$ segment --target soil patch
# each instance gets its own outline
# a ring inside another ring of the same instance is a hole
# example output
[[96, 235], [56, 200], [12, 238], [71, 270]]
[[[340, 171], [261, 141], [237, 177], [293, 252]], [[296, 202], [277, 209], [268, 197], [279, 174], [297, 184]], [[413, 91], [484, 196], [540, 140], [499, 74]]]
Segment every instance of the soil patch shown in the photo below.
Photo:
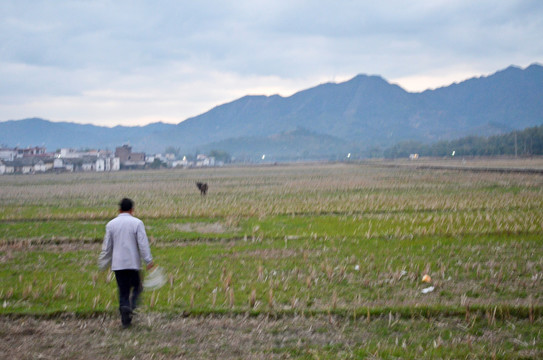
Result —
[[205, 223], [200, 222], [196, 223], [190, 223], [170, 224], [169, 226], [171, 230], [178, 231], [186, 232], [209, 233], [217, 234], [222, 233], [232, 230], [222, 224], [217, 222], [215, 223]]
[[125, 330], [121, 328], [119, 318], [110, 316], [103, 316], [98, 318], [82, 319], [67, 317], [55, 319], [40, 319], [32, 317], [24, 317], [18, 318], [0, 317], [0, 358], [13, 358], [16, 353], [18, 359], [130, 359], [166, 359], [189, 358], [208, 359], [212, 358], [231, 359], [245, 358], [258, 359], [281, 358], [282, 349], [290, 348], [319, 347], [335, 344], [347, 344], [353, 341], [332, 322], [324, 318], [311, 318], [299, 317], [276, 319], [264, 316], [258, 317], [235, 316], [231, 317], [174, 317], [156, 314], [139, 315], [132, 327]]
[[[541, 320], [531, 324], [526, 320], [512, 320], [496, 325], [485, 325], [484, 319], [476, 325], [480, 330], [476, 332], [468, 330], [475, 323], [452, 317], [400, 319], [391, 314], [374, 318], [370, 321], [360, 318], [355, 320], [333, 316], [288, 316], [278, 317], [262, 315], [257, 317], [239, 315], [193, 316], [188, 317], [151, 313], [137, 315], [131, 328], [123, 330], [118, 316], [104, 315], [92, 318], [80, 318], [70, 315], [49, 319], [26, 316], [20, 317], [0, 316], [0, 359], [206, 359], [260, 359], [319, 358], [324, 354], [327, 359], [331, 354], [336, 358], [356, 358], [373, 348], [372, 354], [382, 346], [384, 351], [394, 349], [396, 355], [406, 350], [405, 358], [434, 358], [433, 348], [445, 347], [452, 351], [458, 347], [469, 348], [474, 358], [482, 358], [491, 353], [500, 353], [505, 358], [512, 357], [541, 358], [543, 351], [540, 346], [541, 336]], [[507, 342], [516, 346], [503, 346]]]

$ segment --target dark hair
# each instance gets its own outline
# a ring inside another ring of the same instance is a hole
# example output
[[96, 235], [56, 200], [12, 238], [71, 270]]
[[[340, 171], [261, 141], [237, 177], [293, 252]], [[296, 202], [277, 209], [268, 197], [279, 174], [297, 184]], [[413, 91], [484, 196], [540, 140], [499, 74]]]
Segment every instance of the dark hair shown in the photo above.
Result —
[[128, 212], [128, 211], [132, 210], [134, 204], [132, 200], [128, 198], [123, 198], [119, 204], [120, 206], [120, 210], [124, 212]]

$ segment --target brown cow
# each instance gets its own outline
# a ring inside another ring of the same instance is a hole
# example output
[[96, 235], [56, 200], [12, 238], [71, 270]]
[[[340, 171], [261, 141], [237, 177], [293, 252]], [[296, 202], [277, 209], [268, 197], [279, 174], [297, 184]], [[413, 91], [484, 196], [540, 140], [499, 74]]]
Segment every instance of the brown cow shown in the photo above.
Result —
[[208, 187], [207, 183], [197, 182], [196, 184], [201, 193], [201, 195], [206, 195], [207, 189], [208, 191]]

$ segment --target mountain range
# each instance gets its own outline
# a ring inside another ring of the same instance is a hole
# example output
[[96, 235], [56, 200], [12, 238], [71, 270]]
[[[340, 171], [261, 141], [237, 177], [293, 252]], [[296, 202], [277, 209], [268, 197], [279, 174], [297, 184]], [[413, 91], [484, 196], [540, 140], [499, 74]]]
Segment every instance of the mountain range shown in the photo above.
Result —
[[46, 146], [49, 151], [66, 147], [111, 149], [129, 142], [136, 151], [163, 152], [169, 145], [184, 153], [206, 152], [214, 149], [229, 152], [233, 157], [250, 161], [259, 159], [263, 153], [271, 161], [310, 159], [333, 159], [345, 156], [348, 152], [358, 157], [379, 156], [383, 150], [401, 141], [412, 140], [428, 143], [471, 135], [489, 136], [543, 124], [543, 66], [534, 64], [524, 69], [512, 66], [488, 76], [474, 78], [448, 86], [418, 93], [408, 92], [378, 76], [359, 75], [345, 82], [322, 84], [286, 97], [278, 96], [247, 96], [216, 107], [200, 115], [175, 124], [154, 123], [139, 127], [116, 126], [112, 128], [63, 122], [53, 122], [37, 118], [0, 122], [0, 144], [7, 146]]

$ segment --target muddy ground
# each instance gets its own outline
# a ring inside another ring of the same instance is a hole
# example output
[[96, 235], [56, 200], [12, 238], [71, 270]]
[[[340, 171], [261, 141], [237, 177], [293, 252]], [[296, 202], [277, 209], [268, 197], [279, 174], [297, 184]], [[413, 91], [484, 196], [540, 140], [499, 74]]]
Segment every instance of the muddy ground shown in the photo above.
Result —
[[[479, 331], [470, 331], [462, 320], [453, 318], [435, 319], [396, 319], [385, 316], [368, 321], [325, 316], [308, 317], [290, 316], [279, 318], [268, 316], [251, 317], [245, 316], [197, 316], [187, 317], [156, 314], [140, 314], [130, 329], [122, 329], [118, 317], [104, 315], [92, 318], [80, 318], [68, 315], [50, 319], [27, 316], [18, 317], [0, 316], [0, 359], [218, 359], [361, 358], [398, 358], [397, 355], [391, 357], [391, 351], [406, 359], [422, 358], [433, 359], [439, 347], [452, 349], [465, 348], [467, 353], [477, 358], [493, 354], [500, 358], [540, 358], [543, 354], [540, 335], [541, 323], [528, 325], [529, 333], [522, 339], [516, 327], [527, 327], [524, 321], [485, 327]], [[379, 351], [388, 351], [388, 356], [379, 356]]]
[[109, 316], [85, 319], [79, 319], [72, 316], [53, 319], [40, 319], [32, 317], [0, 317], [0, 359], [163, 359], [186, 358], [212, 359], [263, 358], [290, 358], [288, 349], [307, 349], [335, 344], [348, 344], [360, 341], [364, 334], [347, 334], [331, 319], [294, 317], [282, 319], [274, 319], [267, 317], [246, 317], [242, 316], [224, 317], [169, 317], [155, 314], [139, 316], [130, 329], [122, 329], [118, 318]]

